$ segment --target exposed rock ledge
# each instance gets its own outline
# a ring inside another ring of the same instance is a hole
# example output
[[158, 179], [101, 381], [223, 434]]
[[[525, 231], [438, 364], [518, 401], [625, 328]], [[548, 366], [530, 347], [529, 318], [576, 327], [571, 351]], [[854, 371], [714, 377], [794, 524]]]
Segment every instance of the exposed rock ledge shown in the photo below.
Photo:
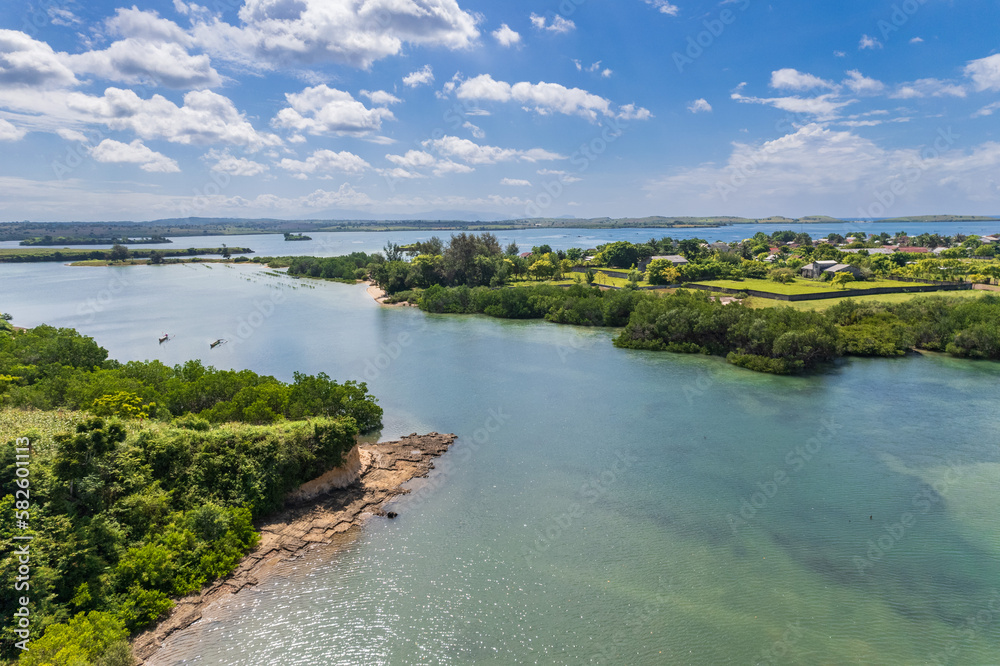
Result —
[[300, 557], [306, 550], [330, 544], [333, 536], [360, 526], [369, 515], [384, 515], [383, 506], [395, 496], [409, 492], [401, 487], [405, 482], [418, 477], [425, 477], [433, 467], [433, 459], [443, 454], [456, 439], [456, 435], [432, 433], [421, 436], [414, 433], [400, 440], [356, 447], [350, 452], [344, 465], [301, 487], [290, 498], [298, 502], [257, 525], [261, 535], [259, 546], [245, 558], [231, 575], [196, 594], [180, 599], [168, 617], [157, 626], [137, 636], [132, 644], [135, 656], [142, 662], [150, 658], [170, 635], [188, 627], [202, 617], [204, 609], [247, 587], [257, 585], [274, 572], [280, 563]]

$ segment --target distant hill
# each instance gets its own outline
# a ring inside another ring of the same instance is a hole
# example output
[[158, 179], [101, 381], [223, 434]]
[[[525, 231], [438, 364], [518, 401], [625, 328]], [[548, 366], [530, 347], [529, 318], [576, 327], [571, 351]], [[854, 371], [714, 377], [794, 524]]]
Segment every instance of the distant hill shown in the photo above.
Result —
[[968, 216], [946, 215], [926, 215], [924, 216], [916, 216], [879, 219], [875, 221], [892, 223], [895, 222], [905, 223], [954, 222], [977, 222], [1000, 221], [1000, 216]]
[[844, 222], [844, 220], [824, 215], [811, 215], [803, 217], [798, 220], [801, 223], [837, 223]]
[[[792, 218], [777, 215], [758, 219], [733, 216], [671, 216], [575, 218], [571, 217], [502, 219], [467, 213], [451, 217], [417, 216], [406, 219], [367, 219], [363, 218], [290, 220], [271, 218], [254, 219], [189, 217], [164, 219], [145, 222], [124, 221], [108, 222], [57, 222], [35, 223], [29, 221], [0, 223], [0, 241], [21, 240], [50, 236], [71, 238], [80, 242], [74, 244], [96, 243], [100, 239], [130, 237], [177, 237], [351, 231], [401, 231], [414, 230], [436, 232], [463, 231], [498, 231], [520, 229], [590, 229], [643, 228], [658, 229], [681, 228], [714, 228], [736, 224], [798, 225], [823, 223], [832, 224], [848, 222], [837, 218], [821, 215]], [[978, 216], [935, 215], [893, 218], [878, 221], [898, 223], [1000, 221], [1000, 217]]]

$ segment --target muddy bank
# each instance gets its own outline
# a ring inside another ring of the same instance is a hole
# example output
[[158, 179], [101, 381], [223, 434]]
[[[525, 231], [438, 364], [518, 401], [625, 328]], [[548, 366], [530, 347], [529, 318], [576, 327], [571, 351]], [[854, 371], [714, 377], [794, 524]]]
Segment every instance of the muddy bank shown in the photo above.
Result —
[[257, 585], [276, 572], [280, 564], [299, 557], [316, 548], [337, 548], [333, 543], [335, 537], [358, 527], [371, 515], [384, 516], [383, 506], [393, 498], [408, 491], [400, 487], [410, 479], [427, 476], [433, 465], [433, 459], [443, 454], [456, 439], [456, 435], [432, 433], [424, 436], [413, 434], [395, 441], [359, 446], [360, 476], [356, 482], [345, 488], [325, 493], [307, 502], [292, 505], [257, 525], [261, 535], [259, 546], [245, 558], [231, 575], [196, 594], [180, 599], [168, 617], [156, 627], [137, 636], [133, 642], [134, 653], [141, 663], [152, 657], [168, 637], [198, 621], [210, 605], [224, 603], [240, 590]]

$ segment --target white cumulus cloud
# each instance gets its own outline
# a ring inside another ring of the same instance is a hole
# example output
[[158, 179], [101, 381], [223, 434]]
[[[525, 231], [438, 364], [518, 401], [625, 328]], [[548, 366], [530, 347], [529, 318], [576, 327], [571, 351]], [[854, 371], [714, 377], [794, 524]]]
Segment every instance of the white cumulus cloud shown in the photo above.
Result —
[[347, 151], [337, 152], [329, 150], [318, 150], [303, 161], [285, 158], [277, 165], [283, 169], [298, 174], [307, 174], [336, 172], [354, 174], [360, 173], [370, 168], [369, 164], [359, 156]]
[[362, 2], [355, 0], [247, 0], [238, 11], [240, 26], [229, 24], [218, 17], [190, 11], [194, 3], [183, 5], [194, 22], [191, 32], [197, 43], [212, 55], [252, 67], [273, 69], [288, 66], [308, 66], [325, 63], [335, 63], [367, 68], [375, 61], [400, 53], [406, 44], [455, 50], [471, 48], [479, 36], [477, 16], [460, 9], [457, 0], [377, 0]]
[[228, 151], [223, 151], [211, 150], [205, 157], [215, 162], [211, 167], [212, 171], [223, 173], [235, 176], [243, 176], [250, 177], [259, 175], [268, 171], [270, 166], [245, 158], [233, 157]]
[[387, 154], [386, 159], [395, 164], [401, 167], [408, 168], [420, 168], [433, 166], [437, 161], [435, 157], [429, 153], [415, 150], [410, 150], [404, 155]]
[[889, 96], [896, 99], [908, 99], [934, 97], [956, 97], [963, 98], [967, 96], [967, 91], [963, 86], [947, 81], [932, 78], [928, 78], [900, 84]]
[[8, 121], [4, 119], [0, 118], [0, 141], [7, 141], [9, 142], [18, 141], [24, 137], [27, 133], [25, 130], [18, 128]]
[[972, 79], [977, 91], [996, 91], [1000, 90], [1000, 54], [996, 54], [991, 56], [969, 62], [965, 69], [966, 76]]
[[704, 98], [693, 101], [687, 108], [691, 113], [710, 112], [712, 111], [712, 107]]
[[578, 88], [568, 88], [560, 84], [543, 82], [536, 83], [520, 82], [513, 84], [493, 79], [490, 74], [484, 74], [462, 82], [456, 89], [456, 95], [461, 99], [469, 99], [499, 102], [519, 102], [526, 108], [542, 115], [557, 113], [568, 115], [580, 115], [592, 121], [597, 120], [600, 116], [636, 119], [643, 119], [651, 117], [648, 110], [627, 105], [616, 111], [609, 100]]
[[866, 34], [864, 34], [859, 41], [859, 50], [874, 50], [883, 48], [882, 43], [877, 39]]
[[160, 42], [170, 42], [180, 44], [188, 48], [195, 44], [195, 39], [176, 23], [170, 20], [162, 18], [156, 11], [146, 10], [140, 10], [134, 6], [130, 9], [124, 8], [117, 9], [115, 15], [104, 22], [109, 34], [120, 37], [138, 39]]
[[993, 115], [996, 111], [1000, 110], [1000, 102], [994, 102], [983, 107], [978, 110], [971, 116], [975, 118], [980, 117], [985, 117]]
[[400, 103], [403, 101], [402, 100], [389, 92], [382, 90], [373, 91], [361, 90], [360, 94], [370, 99], [373, 105], [382, 106]]
[[533, 26], [537, 29], [557, 33], [566, 33], [570, 32], [576, 28], [575, 23], [558, 14], [553, 15], [551, 22], [544, 16], [533, 13], [530, 16], [530, 20]]
[[468, 164], [483, 165], [509, 161], [525, 161], [532, 162], [565, 159], [562, 155], [539, 148], [524, 150], [512, 149], [478, 144], [470, 140], [448, 135], [441, 138], [425, 140], [422, 145], [426, 148], [446, 157], [460, 160]]
[[824, 88], [833, 89], [837, 87], [833, 82], [825, 80], [811, 74], [801, 72], [792, 68], [785, 68], [772, 72], [771, 80], [770, 84], [772, 88], [780, 89], [803, 90], [807, 90], [817, 88]]
[[331, 88], [324, 84], [318, 86], [306, 88], [302, 92], [285, 94], [289, 106], [279, 111], [272, 121], [273, 126], [314, 135], [335, 134], [360, 136], [380, 131], [383, 120], [395, 118], [392, 112], [385, 108], [378, 107], [370, 109], [347, 92]]
[[843, 81], [843, 84], [856, 94], [875, 94], [884, 90], [885, 86], [882, 82], [872, 78], [866, 77], [857, 70], [851, 70], [847, 72], [848, 78]]
[[124, 163], [139, 164], [143, 171], [154, 173], [173, 173], [181, 171], [176, 161], [145, 146], [141, 140], [137, 139], [128, 144], [106, 138], [91, 151], [91, 155], [96, 161], [104, 163]]
[[159, 139], [182, 144], [229, 144], [240, 145], [252, 150], [281, 144], [280, 139], [275, 135], [258, 133], [244, 115], [238, 111], [231, 100], [211, 91], [194, 91], [184, 94], [184, 106], [178, 106], [161, 95], [155, 95], [149, 99], [140, 98], [134, 91], [110, 87], [99, 97], [74, 92], [67, 96], [66, 103], [71, 110], [115, 130], [129, 130], [144, 140]]
[[221, 77], [211, 65], [209, 55], [191, 55], [180, 44], [169, 42], [158, 42], [131, 38], [112, 43], [107, 49], [65, 56], [66, 63], [78, 74], [88, 74], [112, 81], [134, 84], [150, 83], [176, 89], [185, 89], [215, 87], [222, 83]]
[[521, 35], [512, 29], [505, 23], [496, 30], [491, 33], [495, 40], [501, 45], [505, 47], [509, 47], [517, 44], [521, 42]]
[[662, 13], [672, 16], [677, 16], [679, 12], [679, 7], [665, 0], [643, 0], [648, 4], [652, 6]]
[[835, 117], [840, 109], [856, 101], [854, 100], [837, 100], [833, 94], [828, 94], [817, 97], [809, 98], [794, 97], [762, 98], [744, 96], [738, 92], [731, 93], [731, 98], [739, 102], [766, 105], [788, 112], [806, 114], [815, 116], [819, 119], [829, 119]]
[[866, 214], [878, 200], [875, 192], [886, 190], [895, 182], [904, 186], [897, 197], [898, 206], [925, 207], [944, 200], [1000, 201], [1000, 187], [995, 176], [1000, 165], [1000, 142], [987, 142], [966, 151], [954, 148], [928, 155], [921, 147], [889, 149], [850, 131], [835, 131], [817, 124], [810, 124], [780, 138], [760, 144], [734, 143], [731, 155], [724, 164], [708, 163], [654, 180], [646, 187], [649, 194], [668, 200], [697, 191], [704, 205], [735, 205], [747, 210], [771, 210], [776, 206], [801, 206], [803, 192], [808, 192], [808, 205], [855, 207]]
[[20, 87], [36, 89], [50, 89], [67, 88], [77, 85], [78, 81], [72, 70], [62, 62], [59, 56], [48, 44], [36, 40], [25, 33], [19, 31], [0, 29], [0, 87]]
[[413, 72], [403, 78], [403, 82], [406, 86], [414, 88], [423, 85], [431, 84], [434, 80], [433, 71], [431, 65], [426, 65], [419, 70]]

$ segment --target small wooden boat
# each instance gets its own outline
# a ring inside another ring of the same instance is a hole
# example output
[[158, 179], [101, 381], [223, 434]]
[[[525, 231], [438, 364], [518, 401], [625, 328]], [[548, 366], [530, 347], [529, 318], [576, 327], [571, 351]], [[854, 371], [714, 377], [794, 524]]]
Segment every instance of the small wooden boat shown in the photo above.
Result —
[[226, 340], [222, 339], [217, 339], [217, 340], [211, 343], [210, 344], [210, 348], [214, 348], [226, 342]]
[[161, 344], [166, 341], [169, 340], [169, 334], [163, 334], [159, 339], [159, 343]]

